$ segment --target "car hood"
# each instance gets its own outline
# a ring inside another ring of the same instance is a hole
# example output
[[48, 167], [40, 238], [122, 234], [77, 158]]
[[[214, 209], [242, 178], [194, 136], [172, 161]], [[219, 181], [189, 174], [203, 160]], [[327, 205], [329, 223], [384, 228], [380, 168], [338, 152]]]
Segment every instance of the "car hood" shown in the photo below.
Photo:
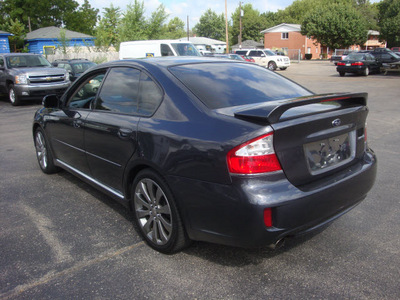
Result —
[[15, 74], [25, 74], [31, 76], [56, 75], [64, 74], [67, 74], [65, 70], [61, 68], [45, 67], [28, 67], [26, 68], [14, 68], [12, 69]]

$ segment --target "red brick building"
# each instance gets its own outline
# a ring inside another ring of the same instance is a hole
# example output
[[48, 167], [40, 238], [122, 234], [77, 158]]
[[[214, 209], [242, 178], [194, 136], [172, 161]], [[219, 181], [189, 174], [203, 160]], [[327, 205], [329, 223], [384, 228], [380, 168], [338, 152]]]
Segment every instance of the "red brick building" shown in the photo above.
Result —
[[301, 31], [301, 25], [297, 24], [291, 24], [283, 23], [276, 26], [267, 29], [260, 32], [264, 34], [264, 46], [271, 49], [276, 48], [281, 48], [286, 54], [289, 49], [299, 49], [301, 53], [301, 58], [304, 59], [305, 53], [312, 54], [312, 58], [320, 58], [321, 53], [322, 49], [321, 45], [314, 40], [302, 35], [300, 31]]
[[[307, 37], [301, 34], [301, 25], [297, 24], [291, 24], [283, 23], [260, 32], [264, 35], [264, 47], [271, 49], [282, 49], [287, 55], [289, 49], [299, 49], [301, 53], [301, 58], [304, 59], [306, 54], [312, 54], [312, 59], [317, 59], [323, 57], [329, 58], [332, 53], [336, 49], [330, 49], [321, 45], [313, 39]], [[378, 39], [380, 33], [376, 31], [368, 31], [368, 41], [362, 46], [357, 45], [349, 47], [353, 50], [362, 50], [380, 47], [386, 47], [386, 42], [381, 43]]]

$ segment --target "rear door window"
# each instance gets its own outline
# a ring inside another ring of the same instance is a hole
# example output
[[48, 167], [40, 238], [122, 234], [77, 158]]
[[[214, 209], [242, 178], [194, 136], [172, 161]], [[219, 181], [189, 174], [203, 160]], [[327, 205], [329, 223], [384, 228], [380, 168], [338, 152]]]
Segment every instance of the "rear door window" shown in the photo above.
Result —
[[138, 112], [141, 115], [145, 116], [149, 116], [153, 114], [158, 107], [161, 102], [163, 97], [163, 93], [156, 83], [146, 74], [142, 72], [140, 83], [139, 99]]
[[261, 56], [261, 52], [254, 50], [252, 51], [250, 51], [249, 56], [251, 56], [260, 57]]
[[101, 110], [130, 114], [136, 114], [138, 110], [138, 95], [140, 75], [141, 71], [133, 68], [119, 67], [111, 69], [105, 80], [96, 103], [96, 109]]

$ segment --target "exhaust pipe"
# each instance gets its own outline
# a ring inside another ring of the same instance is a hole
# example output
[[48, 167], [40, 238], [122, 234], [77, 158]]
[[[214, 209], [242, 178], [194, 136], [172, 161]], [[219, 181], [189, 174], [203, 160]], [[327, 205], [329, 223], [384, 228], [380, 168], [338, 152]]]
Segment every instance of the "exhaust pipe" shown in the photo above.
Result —
[[278, 240], [274, 243], [269, 245], [269, 248], [273, 250], [276, 250], [282, 247], [283, 247], [284, 243], [285, 243], [285, 239], [283, 238], [282, 238]]

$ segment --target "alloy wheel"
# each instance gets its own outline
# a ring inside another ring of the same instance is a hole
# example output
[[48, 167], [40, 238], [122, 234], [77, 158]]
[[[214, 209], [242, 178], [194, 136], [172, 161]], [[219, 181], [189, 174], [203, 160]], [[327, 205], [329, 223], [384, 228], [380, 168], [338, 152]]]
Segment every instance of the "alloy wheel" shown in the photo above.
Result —
[[48, 165], [48, 161], [47, 150], [44, 137], [41, 131], [37, 131], [35, 139], [35, 144], [36, 152], [40, 166], [44, 171], [46, 169]]
[[167, 244], [171, 237], [173, 228], [172, 223], [172, 216], [170, 204], [162, 188], [154, 181], [148, 178], [142, 178], [135, 187], [134, 203], [135, 211], [140, 228], [149, 241], [156, 245], [163, 245]]

